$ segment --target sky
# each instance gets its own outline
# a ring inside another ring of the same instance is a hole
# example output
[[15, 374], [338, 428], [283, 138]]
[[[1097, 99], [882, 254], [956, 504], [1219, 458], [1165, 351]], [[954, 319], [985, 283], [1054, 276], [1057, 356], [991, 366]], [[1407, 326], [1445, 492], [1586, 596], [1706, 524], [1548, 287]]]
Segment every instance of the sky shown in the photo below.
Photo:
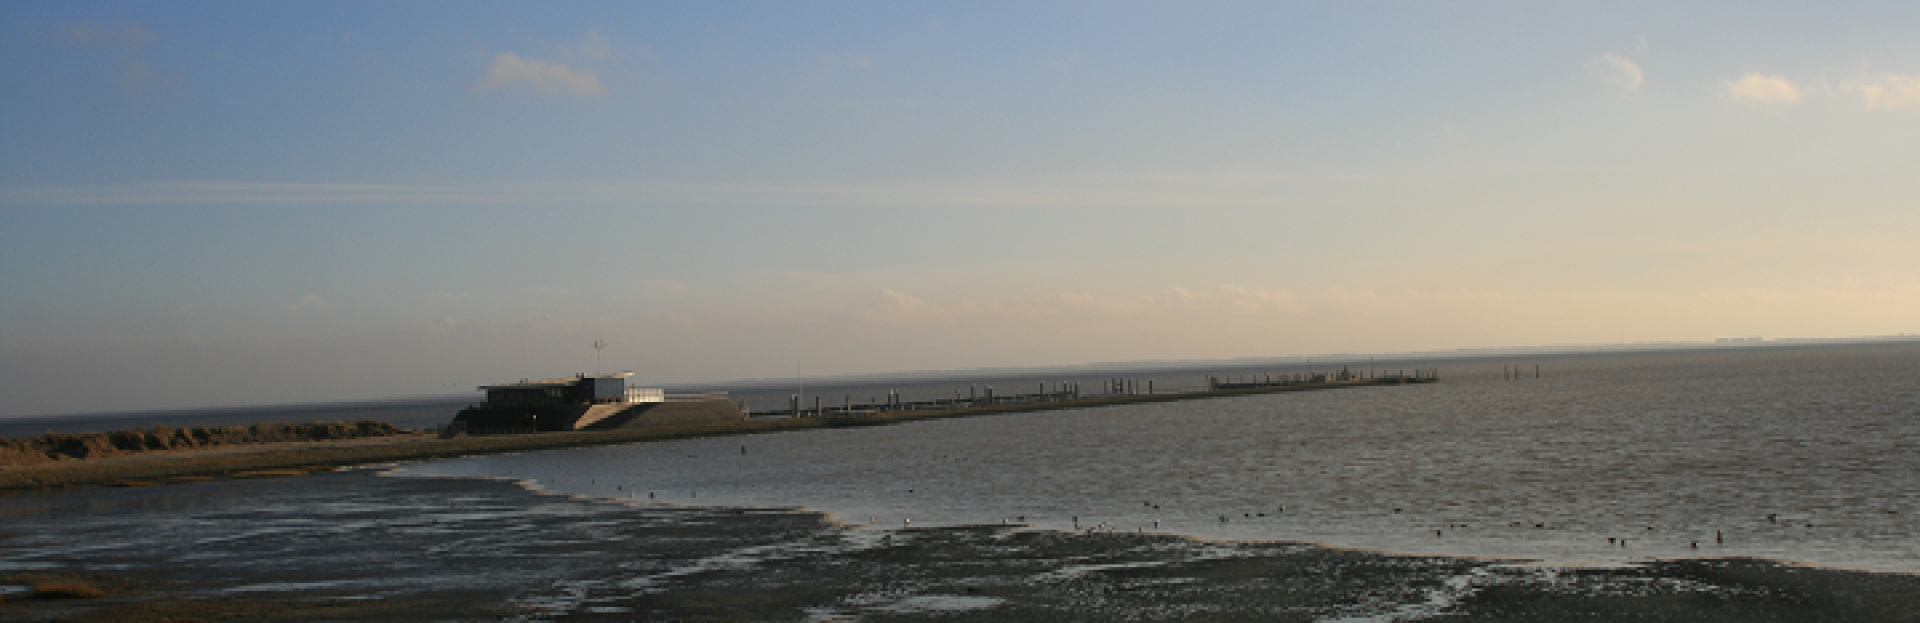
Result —
[[1920, 332], [1920, 3], [1654, 2], [0, 2], [0, 417], [472, 393], [482, 383], [631, 369], [642, 384], [1023, 366], [1764, 337], [1846, 337]]

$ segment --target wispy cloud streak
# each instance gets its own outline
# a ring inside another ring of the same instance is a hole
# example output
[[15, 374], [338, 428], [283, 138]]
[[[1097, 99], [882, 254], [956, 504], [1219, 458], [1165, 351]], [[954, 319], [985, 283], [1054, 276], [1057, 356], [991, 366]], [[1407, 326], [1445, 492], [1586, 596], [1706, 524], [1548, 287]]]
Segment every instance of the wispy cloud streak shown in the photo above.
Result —
[[600, 97], [607, 94], [597, 75], [591, 71], [570, 68], [560, 64], [534, 59], [524, 59], [514, 53], [502, 52], [496, 55], [486, 76], [477, 83], [476, 88], [482, 92], [496, 89], [516, 87], [529, 87], [545, 91], [567, 91], [579, 96]]

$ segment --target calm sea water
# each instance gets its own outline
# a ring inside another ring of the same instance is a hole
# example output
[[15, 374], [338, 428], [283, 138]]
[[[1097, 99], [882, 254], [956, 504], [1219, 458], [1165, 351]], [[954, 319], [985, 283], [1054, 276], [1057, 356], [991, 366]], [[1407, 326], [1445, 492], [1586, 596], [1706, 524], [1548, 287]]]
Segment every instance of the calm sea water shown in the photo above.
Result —
[[[828, 512], [844, 522], [888, 527], [1020, 522], [1042, 529], [1152, 530], [1216, 539], [1309, 541], [1354, 548], [1586, 564], [1668, 557], [1753, 556], [1827, 566], [1920, 573], [1920, 343], [1747, 349], [1529, 358], [1524, 380], [1503, 380], [1501, 361], [1444, 363], [1440, 384], [1298, 393], [945, 420], [886, 427], [812, 431], [483, 457], [408, 465], [404, 475], [518, 478], [546, 491], [677, 504], [807, 508]], [[951, 385], [926, 384], [913, 391], [951, 392]]]

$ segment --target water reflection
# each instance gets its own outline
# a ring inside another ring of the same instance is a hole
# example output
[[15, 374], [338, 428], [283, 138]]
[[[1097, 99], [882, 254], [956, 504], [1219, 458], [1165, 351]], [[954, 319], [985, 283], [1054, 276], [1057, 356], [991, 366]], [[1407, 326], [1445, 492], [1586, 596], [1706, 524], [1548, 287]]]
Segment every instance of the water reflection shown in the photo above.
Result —
[[662, 503], [803, 507], [831, 512], [841, 521], [885, 527], [1017, 522], [1047, 529], [1173, 532], [1222, 540], [1301, 540], [1402, 552], [1541, 559], [1562, 563], [1662, 557], [1754, 556], [1867, 569], [1920, 572], [1920, 430], [1914, 384], [1920, 377], [1920, 346], [1563, 358], [1545, 362], [1543, 379], [1503, 380], [1499, 363], [1449, 370], [1444, 384], [1275, 395], [937, 421], [890, 427], [812, 431], [475, 458], [407, 467], [408, 474], [531, 477], [540, 488], [610, 498], [654, 499]]

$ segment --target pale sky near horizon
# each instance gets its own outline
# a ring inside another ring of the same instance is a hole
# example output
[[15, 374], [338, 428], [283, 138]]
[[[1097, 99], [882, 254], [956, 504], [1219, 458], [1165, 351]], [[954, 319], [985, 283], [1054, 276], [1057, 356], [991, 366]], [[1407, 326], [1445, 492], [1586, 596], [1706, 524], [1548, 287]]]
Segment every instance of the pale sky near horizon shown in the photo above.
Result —
[[714, 2], [20, 2], [0, 4], [0, 397], [0, 416], [450, 394], [491, 382], [594, 371], [593, 340], [608, 341], [603, 367], [665, 384], [814, 375], [1129, 361], [1764, 337], [1844, 337], [1920, 331], [1920, 3], [1530, 2]]

